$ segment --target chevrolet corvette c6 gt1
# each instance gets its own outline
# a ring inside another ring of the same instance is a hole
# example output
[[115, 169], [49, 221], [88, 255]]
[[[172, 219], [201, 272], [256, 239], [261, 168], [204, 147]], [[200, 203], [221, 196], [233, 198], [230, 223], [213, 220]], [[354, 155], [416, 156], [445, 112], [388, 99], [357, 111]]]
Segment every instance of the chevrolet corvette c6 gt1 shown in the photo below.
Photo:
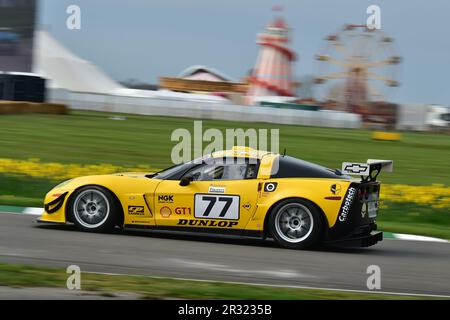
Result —
[[[221, 151], [189, 162], [183, 163], [154, 174], [138, 173], [125, 173], [79, 177], [62, 183], [49, 192], [44, 199], [45, 209], [38, 222], [71, 223], [83, 231], [105, 231], [116, 227], [157, 229], [228, 234], [272, 238], [283, 247], [301, 249], [325, 242], [356, 246], [370, 246], [382, 240], [382, 232], [376, 232], [376, 218], [378, 213], [380, 182], [376, 180], [381, 170], [392, 171], [392, 160], [369, 160], [365, 163], [343, 163], [342, 170], [333, 170], [292, 157], [243, 147], [235, 147], [231, 150]], [[358, 175], [358, 180], [348, 175]]]

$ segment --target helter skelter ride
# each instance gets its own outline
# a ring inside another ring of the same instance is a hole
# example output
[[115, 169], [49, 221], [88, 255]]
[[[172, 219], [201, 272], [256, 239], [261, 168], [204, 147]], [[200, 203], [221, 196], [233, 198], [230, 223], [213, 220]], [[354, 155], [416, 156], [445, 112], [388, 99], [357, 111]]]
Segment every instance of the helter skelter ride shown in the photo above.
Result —
[[340, 31], [325, 38], [326, 42], [324, 48], [316, 56], [318, 74], [314, 81], [319, 87], [319, 99], [326, 104], [335, 106], [339, 109], [363, 114], [363, 116], [375, 113], [381, 109], [373, 106], [382, 104], [387, 105], [388, 100], [391, 89], [400, 85], [397, 76], [398, 66], [402, 58], [396, 54], [393, 45], [394, 39], [379, 30], [370, 30], [364, 25], [345, 25]]

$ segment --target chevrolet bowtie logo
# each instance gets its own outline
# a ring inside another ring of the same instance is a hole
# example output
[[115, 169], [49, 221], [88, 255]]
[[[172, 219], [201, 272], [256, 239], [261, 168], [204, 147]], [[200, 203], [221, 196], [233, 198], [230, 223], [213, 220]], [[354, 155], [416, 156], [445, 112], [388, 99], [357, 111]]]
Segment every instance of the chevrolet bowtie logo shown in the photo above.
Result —
[[345, 166], [345, 170], [349, 172], [358, 173], [362, 173], [366, 171], [368, 167], [368, 165], [356, 164], [352, 164]]

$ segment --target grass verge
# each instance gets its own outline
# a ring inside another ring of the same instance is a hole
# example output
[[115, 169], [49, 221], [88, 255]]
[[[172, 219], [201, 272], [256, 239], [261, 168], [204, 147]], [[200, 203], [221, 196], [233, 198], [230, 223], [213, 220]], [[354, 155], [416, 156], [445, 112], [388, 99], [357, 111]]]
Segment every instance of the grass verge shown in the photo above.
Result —
[[[75, 111], [68, 115], [5, 115], [0, 117], [0, 158], [21, 159], [38, 158], [45, 162], [90, 164], [107, 163], [128, 167], [147, 165], [154, 168], [163, 168], [171, 165], [170, 157], [172, 149], [179, 141], [171, 141], [171, 133], [178, 128], [187, 128], [193, 136], [193, 119], [148, 116], [126, 115], [126, 120], [120, 121], [110, 119], [115, 114], [105, 113]], [[427, 185], [435, 183], [450, 185], [450, 172], [447, 168], [450, 161], [450, 140], [448, 135], [425, 133], [402, 133], [402, 140], [397, 142], [383, 141], [376, 141], [371, 138], [371, 131], [365, 130], [322, 128], [275, 124], [203, 120], [203, 129], [216, 128], [223, 132], [228, 128], [259, 129], [279, 129], [280, 141], [280, 150], [286, 148], [287, 154], [333, 168], [340, 167], [342, 161], [365, 161], [369, 158], [392, 159], [396, 162], [393, 174], [382, 174], [382, 182], [406, 184]]]
[[[119, 292], [130, 292], [135, 293], [146, 299], [180, 298], [185, 299], [228, 299], [257, 300], [261, 299], [270, 300], [307, 300], [340, 299], [371, 300], [376, 299], [430, 299], [425, 297], [350, 292], [327, 290], [287, 288], [226, 283], [207, 281], [199, 281], [181, 280], [166, 278], [157, 278], [142, 276], [103, 275], [104, 274], [82, 273], [81, 278], [81, 290], [94, 291], [104, 295]], [[65, 288], [68, 275], [61, 269], [39, 267], [23, 265], [0, 264], [0, 286], [19, 287], [46, 287]]]
[[48, 179], [31, 178], [27, 176], [17, 175], [8, 175], [0, 174], [0, 205], [7, 205], [28, 207], [26, 206], [35, 207], [43, 207], [43, 201], [45, 194], [59, 183]]
[[380, 230], [396, 233], [402, 233], [419, 235], [435, 237], [450, 240], [450, 223], [448, 208], [432, 208], [427, 206], [410, 203], [396, 203], [387, 201], [384, 202], [377, 219], [377, 223]]

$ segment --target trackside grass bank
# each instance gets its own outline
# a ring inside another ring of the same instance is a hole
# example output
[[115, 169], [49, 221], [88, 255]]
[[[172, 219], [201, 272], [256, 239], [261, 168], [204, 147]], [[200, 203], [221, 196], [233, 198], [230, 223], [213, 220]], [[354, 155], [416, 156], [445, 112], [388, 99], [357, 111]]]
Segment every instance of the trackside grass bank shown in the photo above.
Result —
[[[261, 299], [270, 300], [311, 300], [334, 299], [355, 299], [359, 300], [386, 299], [430, 299], [429, 297], [409, 296], [368, 293], [310, 289], [301, 289], [224, 283], [218, 282], [181, 280], [166, 278], [158, 278], [143, 276], [108, 275], [91, 273], [81, 273], [81, 289], [87, 291], [95, 291], [101, 295], [110, 296], [118, 292], [129, 292], [138, 294], [143, 299], [234, 299], [257, 300]], [[66, 282], [69, 275], [63, 269], [47, 268], [23, 265], [0, 264], [0, 286], [17, 287], [39, 287], [66, 288]]]
[[[73, 112], [68, 115], [5, 115], [0, 117], [0, 158], [25, 160], [35, 158], [47, 163], [108, 164], [123, 167], [134, 167], [142, 165], [152, 168], [164, 168], [172, 164], [170, 158], [172, 148], [179, 142], [170, 140], [173, 130], [184, 127], [193, 133], [193, 119], [128, 115], [122, 120], [113, 120], [115, 114], [87, 112]], [[369, 158], [394, 159], [394, 172], [390, 174], [383, 174], [381, 178], [383, 182], [398, 184], [425, 185], [439, 184], [450, 185], [450, 172], [447, 167], [450, 162], [450, 136], [425, 133], [402, 133], [402, 140], [397, 142], [372, 140], [370, 131], [364, 130], [321, 128], [259, 123], [249, 123], [203, 120], [203, 129], [216, 128], [223, 131], [228, 128], [280, 129], [280, 151], [286, 148], [287, 154], [333, 168], [340, 167], [343, 161], [365, 161]]]

